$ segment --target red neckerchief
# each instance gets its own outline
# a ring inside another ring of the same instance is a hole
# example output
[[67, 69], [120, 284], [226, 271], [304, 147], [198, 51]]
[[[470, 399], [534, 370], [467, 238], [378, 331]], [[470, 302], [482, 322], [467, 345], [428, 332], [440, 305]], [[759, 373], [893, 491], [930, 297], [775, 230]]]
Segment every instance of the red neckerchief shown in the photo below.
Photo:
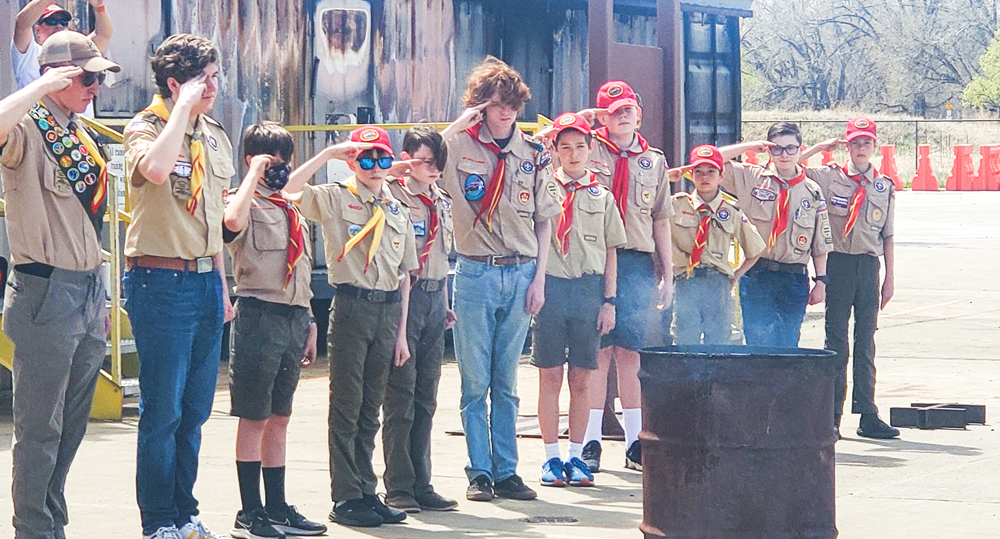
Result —
[[[485, 196], [472, 227], [477, 223], [485, 211], [487, 228], [492, 232], [492, 217], [499, 203], [503, 190], [505, 175], [505, 162], [508, 152], [503, 152], [496, 142], [485, 143], [480, 140], [479, 135], [481, 123], [465, 130], [472, 138], [490, 150], [498, 159], [490, 181], [486, 188]], [[511, 136], [517, 136], [516, 132]]]
[[594, 131], [594, 137], [605, 145], [610, 152], [618, 156], [616, 160], [612, 184], [612, 192], [623, 221], [625, 219], [629, 187], [629, 167], [628, 160], [630, 156], [636, 156], [648, 150], [649, 146], [646, 140], [636, 131], [635, 135], [640, 145], [640, 152], [622, 150], [611, 140], [606, 125]]
[[800, 172], [797, 176], [786, 182], [775, 176], [780, 186], [780, 190], [775, 210], [775, 216], [770, 236], [768, 242], [768, 248], [772, 248], [774, 245], [778, 236], [787, 228], [788, 223], [790, 188], [794, 187], [805, 180], [805, 169], [801, 167]]
[[287, 270], [283, 289], [287, 289], [293, 275], [295, 265], [304, 253], [304, 236], [301, 224], [301, 217], [294, 205], [290, 203], [278, 193], [274, 193], [266, 196], [259, 193], [255, 192], [255, 196], [262, 198], [284, 209], [288, 218], [289, 224], [289, 243], [287, 253]]
[[594, 173], [590, 172], [588, 183], [582, 184], [575, 180], [570, 179], [569, 184], [562, 184], [567, 191], [562, 204], [562, 210], [559, 219], [556, 232], [556, 243], [563, 257], [567, 256], [569, 248], [569, 233], [572, 225], [573, 217], [573, 204], [576, 192], [581, 189], [587, 189], [600, 185]]

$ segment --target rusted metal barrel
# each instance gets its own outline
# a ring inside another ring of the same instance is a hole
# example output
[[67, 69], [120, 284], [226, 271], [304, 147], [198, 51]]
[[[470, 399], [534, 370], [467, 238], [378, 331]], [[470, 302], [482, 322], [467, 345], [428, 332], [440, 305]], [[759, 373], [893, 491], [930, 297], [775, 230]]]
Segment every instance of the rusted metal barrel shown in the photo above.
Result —
[[640, 351], [643, 419], [642, 443], [644, 516], [641, 528], [646, 538], [721, 539], [828, 539], [837, 537], [835, 517], [835, 436], [833, 426], [833, 401], [837, 362], [832, 351], [738, 346], [668, 346]]

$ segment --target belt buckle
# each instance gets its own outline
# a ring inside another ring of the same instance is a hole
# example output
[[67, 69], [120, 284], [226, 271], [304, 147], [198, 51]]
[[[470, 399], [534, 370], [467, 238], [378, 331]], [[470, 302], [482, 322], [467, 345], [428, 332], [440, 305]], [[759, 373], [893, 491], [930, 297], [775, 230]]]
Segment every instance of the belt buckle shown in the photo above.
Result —
[[203, 273], [207, 273], [213, 270], [213, 257], [202, 257], [196, 259], [196, 270], [199, 274]]
[[367, 298], [370, 302], [379, 303], [384, 303], [386, 299], [386, 292], [381, 290], [372, 290], [367, 294]]
[[489, 255], [487, 262], [490, 266], [501, 266], [501, 264], [497, 262], [503, 257], [501, 257], [494, 255]]

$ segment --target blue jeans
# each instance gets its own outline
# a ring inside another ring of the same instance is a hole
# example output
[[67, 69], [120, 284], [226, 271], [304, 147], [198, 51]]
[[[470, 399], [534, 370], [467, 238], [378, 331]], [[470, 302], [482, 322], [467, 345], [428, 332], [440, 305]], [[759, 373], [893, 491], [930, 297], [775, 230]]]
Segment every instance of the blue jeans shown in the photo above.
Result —
[[[517, 374], [520, 358], [530, 324], [530, 316], [525, 310], [526, 292], [535, 275], [536, 265], [534, 261], [520, 265], [500, 267], [474, 261], [459, 256], [454, 285], [454, 308], [457, 318], [454, 334], [455, 350], [462, 383], [461, 413], [469, 457], [466, 472], [469, 480], [483, 474], [495, 482], [515, 475], [517, 462], [516, 428], [519, 400], [516, 392]], [[487, 409], [487, 395], [491, 403]]]
[[803, 321], [809, 294], [809, 275], [766, 270], [754, 267], [740, 279], [740, 295], [743, 323], [743, 329], [747, 345], [781, 347], [798, 347], [801, 325]]
[[144, 534], [153, 534], [158, 528], [173, 524], [182, 525], [199, 512], [193, 490], [197, 474], [202, 425], [210, 416], [220, 358], [223, 321], [222, 286], [219, 274], [215, 271], [202, 274], [161, 269], [133, 268], [126, 273], [123, 283], [127, 309], [132, 326], [140, 362], [140, 417], [138, 430], [136, 487]]

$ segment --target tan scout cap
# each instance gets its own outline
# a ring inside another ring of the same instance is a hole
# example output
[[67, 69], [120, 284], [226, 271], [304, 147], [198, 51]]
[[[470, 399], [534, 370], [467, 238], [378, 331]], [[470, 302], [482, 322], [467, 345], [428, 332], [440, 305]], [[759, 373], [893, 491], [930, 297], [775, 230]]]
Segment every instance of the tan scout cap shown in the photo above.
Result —
[[104, 58], [92, 40], [80, 33], [73, 31], [62, 31], [49, 37], [42, 46], [38, 57], [40, 66], [44, 66], [65, 63], [70, 63], [82, 68], [86, 71], [96, 73], [104, 71], [120, 72], [121, 68], [116, 64]]

